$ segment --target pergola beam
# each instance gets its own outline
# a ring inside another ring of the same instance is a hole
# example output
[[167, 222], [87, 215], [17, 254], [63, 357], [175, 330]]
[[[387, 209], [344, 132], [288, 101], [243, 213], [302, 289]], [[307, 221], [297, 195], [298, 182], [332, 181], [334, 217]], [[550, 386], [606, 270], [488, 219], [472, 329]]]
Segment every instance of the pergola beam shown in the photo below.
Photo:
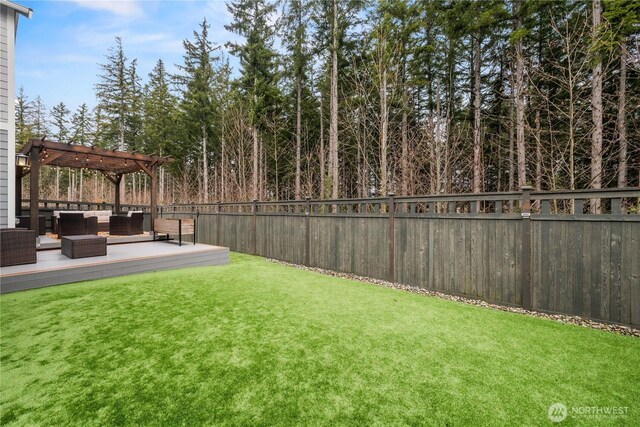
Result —
[[163, 163], [170, 160], [169, 158], [126, 152], [109, 150], [95, 147], [87, 147], [79, 145], [67, 144], [52, 141], [32, 139], [25, 145], [21, 151], [24, 155], [31, 151], [33, 147], [38, 147], [42, 150], [58, 151], [70, 153], [102, 156], [108, 158], [146, 162], [150, 162], [154, 161]]
[[41, 161], [41, 165], [43, 166], [47, 165], [51, 163], [57, 159], [62, 156], [62, 153], [53, 153], [47, 157], [43, 158]]
[[155, 166], [152, 164], [151, 168], [148, 167], [141, 162], [136, 160], [133, 161], [139, 166], [141, 170], [151, 177], [152, 175], [152, 168]]
[[118, 184], [117, 183], [116, 177], [113, 176], [106, 172], [102, 170], [99, 171], [110, 181], [114, 184]]

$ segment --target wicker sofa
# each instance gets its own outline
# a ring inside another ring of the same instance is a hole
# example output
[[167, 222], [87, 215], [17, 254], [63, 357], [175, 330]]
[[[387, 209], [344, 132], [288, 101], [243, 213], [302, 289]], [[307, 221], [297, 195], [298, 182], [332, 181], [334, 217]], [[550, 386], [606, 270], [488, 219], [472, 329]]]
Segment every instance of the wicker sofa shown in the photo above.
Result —
[[127, 216], [111, 216], [109, 220], [109, 235], [121, 235], [126, 236], [143, 234], [143, 224], [144, 216], [143, 212], [139, 212], [129, 211]]
[[93, 216], [89, 217], [85, 217], [83, 213], [75, 213], [61, 212], [58, 219], [57, 233], [59, 238], [64, 236], [83, 235], [91, 235], [89, 234], [97, 235], [98, 231], [98, 226], [97, 217]]
[[[97, 225], [97, 231], [101, 232], [105, 232], [109, 231], [109, 219], [113, 214], [111, 210], [97, 210], [93, 211], [53, 211], [53, 229], [54, 233], [59, 234], [57, 229], [59, 218], [61, 213], [79, 213], [83, 214], [85, 218], [96, 217]], [[89, 234], [95, 234], [94, 232]]]
[[0, 229], [0, 267], [6, 267], [16, 265], [37, 263], [36, 246], [36, 230], [10, 228]]

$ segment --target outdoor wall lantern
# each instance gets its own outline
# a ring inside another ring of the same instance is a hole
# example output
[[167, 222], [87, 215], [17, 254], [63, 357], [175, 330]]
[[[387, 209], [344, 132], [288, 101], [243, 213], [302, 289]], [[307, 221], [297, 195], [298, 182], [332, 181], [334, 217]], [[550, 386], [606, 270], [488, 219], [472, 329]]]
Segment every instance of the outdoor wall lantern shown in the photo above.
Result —
[[22, 153], [18, 153], [17, 155], [16, 153], [16, 166], [20, 167], [24, 167], [28, 166], [28, 156]]

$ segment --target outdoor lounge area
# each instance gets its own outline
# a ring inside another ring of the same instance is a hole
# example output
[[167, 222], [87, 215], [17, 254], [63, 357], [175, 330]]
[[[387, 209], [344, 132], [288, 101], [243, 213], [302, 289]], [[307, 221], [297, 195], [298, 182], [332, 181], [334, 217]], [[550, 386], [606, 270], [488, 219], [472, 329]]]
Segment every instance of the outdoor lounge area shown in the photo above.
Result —
[[[3, 229], [0, 244], [2, 264], [0, 292], [5, 293], [99, 278], [182, 267], [228, 264], [228, 248], [210, 245], [196, 244], [197, 228], [195, 219], [156, 219], [157, 167], [171, 160], [168, 158], [60, 143], [52, 141], [32, 139], [21, 150], [16, 161], [16, 215], [18, 228]], [[112, 209], [88, 209], [84, 210], [56, 209], [48, 214], [40, 209], [39, 178], [40, 167], [52, 166], [96, 169], [104, 174], [115, 186], [115, 200]], [[146, 214], [141, 210], [121, 211], [119, 187], [124, 174], [143, 171], [151, 177], [151, 203]], [[30, 176], [29, 215], [22, 215], [21, 177]], [[51, 232], [47, 232], [47, 216], [50, 216]], [[160, 236], [169, 242], [154, 242]], [[183, 246], [183, 238], [191, 244]]]

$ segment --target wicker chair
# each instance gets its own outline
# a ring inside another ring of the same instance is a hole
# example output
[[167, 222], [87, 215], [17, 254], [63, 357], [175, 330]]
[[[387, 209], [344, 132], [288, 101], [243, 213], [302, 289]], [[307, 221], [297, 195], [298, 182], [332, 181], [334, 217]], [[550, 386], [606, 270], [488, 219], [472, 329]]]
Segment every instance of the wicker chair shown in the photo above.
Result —
[[[31, 220], [29, 215], [21, 215], [16, 217], [17, 221], [16, 228], [21, 228], [30, 229]], [[38, 229], [39, 235], [46, 235], [46, 221], [45, 216], [40, 215], [42, 216], [38, 216], [38, 222], [39, 226]]]
[[6, 267], [16, 265], [37, 263], [36, 248], [36, 234], [35, 230], [7, 228], [5, 229], [0, 229], [0, 267]]
[[91, 217], [85, 218], [82, 213], [60, 213], [60, 216], [58, 224], [58, 237], [77, 235], [97, 235], [98, 232], [97, 217]]
[[110, 235], [137, 235], [143, 233], [143, 224], [144, 214], [136, 212], [137, 213], [131, 213], [130, 216], [110, 216], [109, 231]]

